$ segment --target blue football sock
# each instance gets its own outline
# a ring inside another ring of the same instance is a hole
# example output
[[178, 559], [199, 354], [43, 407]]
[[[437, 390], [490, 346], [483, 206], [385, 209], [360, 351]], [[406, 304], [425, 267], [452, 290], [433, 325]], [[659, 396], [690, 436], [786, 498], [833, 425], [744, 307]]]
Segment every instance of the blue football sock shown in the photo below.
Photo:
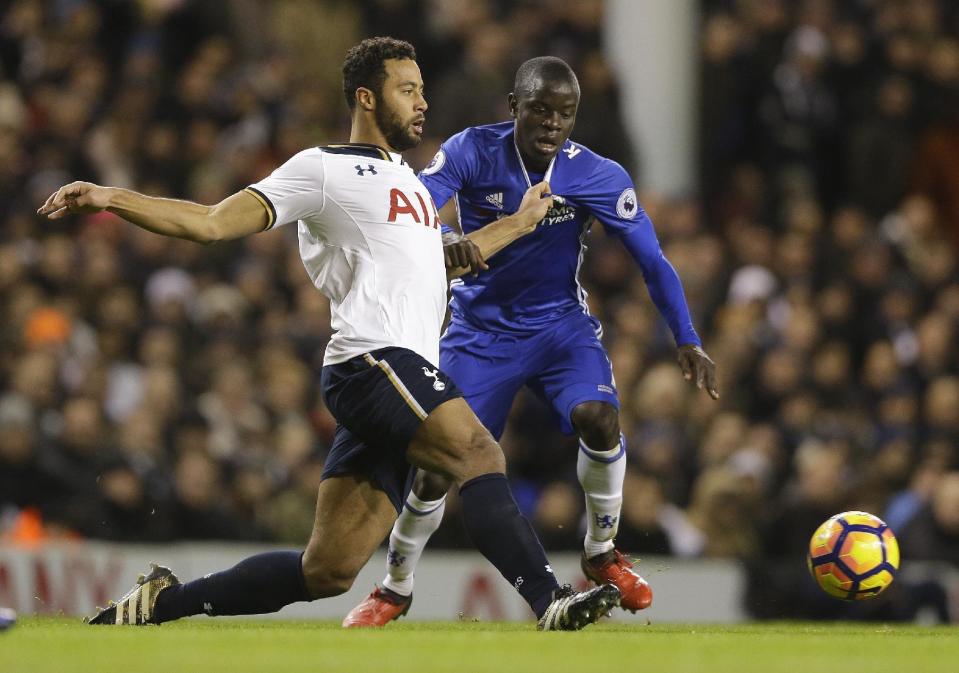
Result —
[[229, 569], [180, 585], [168, 588], [158, 595], [154, 612], [154, 620], [159, 623], [197, 614], [224, 615], [264, 614], [274, 612], [291, 603], [311, 600], [306, 587], [301, 565], [302, 551], [278, 551], [259, 554], [248, 558]]
[[464, 482], [460, 490], [463, 515], [468, 533], [478, 549], [520, 593], [539, 618], [545, 611], [552, 599], [553, 592], [558, 586], [543, 548], [530, 523], [520, 512], [510, 491], [506, 477], [501, 473], [489, 473]]

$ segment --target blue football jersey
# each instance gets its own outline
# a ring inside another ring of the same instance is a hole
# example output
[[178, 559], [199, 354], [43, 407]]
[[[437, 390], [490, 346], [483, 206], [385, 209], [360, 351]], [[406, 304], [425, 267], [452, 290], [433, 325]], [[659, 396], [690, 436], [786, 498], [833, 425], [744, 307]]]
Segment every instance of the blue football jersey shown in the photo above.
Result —
[[[439, 208], [454, 197], [464, 234], [517, 211], [527, 188], [545, 178], [554, 194], [560, 196], [533, 233], [519, 239], [488, 260], [489, 270], [453, 283], [452, 318], [485, 330], [512, 333], [536, 331], [574, 312], [588, 313], [585, 291], [578, 280], [585, 249], [585, 237], [594, 218], [602, 223], [609, 233], [620, 236], [639, 263], [656, 304], [666, 318], [679, 343], [697, 342], [676, 272], [663, 257], [652, 224], [638, 202], [632, 180], [623, 167], [568, 139], [543, 175], [527, 173], [514, 139], [513, 121], [469, 128], [449, 138], [419, 176]], [[660, 276], [666, 291], [657, 297]]]

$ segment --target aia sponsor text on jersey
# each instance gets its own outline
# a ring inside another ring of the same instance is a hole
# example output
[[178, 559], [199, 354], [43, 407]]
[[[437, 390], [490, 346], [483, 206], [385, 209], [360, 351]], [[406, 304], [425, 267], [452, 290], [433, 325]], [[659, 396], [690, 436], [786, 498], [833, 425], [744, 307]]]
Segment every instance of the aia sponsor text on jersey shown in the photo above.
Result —
[[390, 209], [387, 221], [391, 223], [396, 222], [399, 215], [406, 215], [412, 217], [415, 223], [439, 229], [441, 225], [435, 205], [429, 195], [425, 197], [415, 190], [413, 194], [419, 207], [419, 212], [412, 201], [404, 192], [393, 187], [390, 191]]

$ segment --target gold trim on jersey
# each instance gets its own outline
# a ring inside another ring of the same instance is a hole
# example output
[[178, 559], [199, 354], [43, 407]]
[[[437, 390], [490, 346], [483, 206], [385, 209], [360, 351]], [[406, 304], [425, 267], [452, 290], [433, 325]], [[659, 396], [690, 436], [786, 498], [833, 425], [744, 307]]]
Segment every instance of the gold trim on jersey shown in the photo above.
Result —
[[272, 228], [276, 221], [276, 212], [274, 206], [265, 195], [252, 187], [246, 187], [243, 191], [250, 194], [260, 202], [267, 211], [268, 219], [267, 225], [262, 231], [266, 231]]
[[379, 367], [385, 374], [407, 404], [420, 420], [426, 420], [427, 414], [396, 374], [389, 364], [384, 360], [377, 360], [368, 353], [363, 355], [366, 362], [372, 366]]

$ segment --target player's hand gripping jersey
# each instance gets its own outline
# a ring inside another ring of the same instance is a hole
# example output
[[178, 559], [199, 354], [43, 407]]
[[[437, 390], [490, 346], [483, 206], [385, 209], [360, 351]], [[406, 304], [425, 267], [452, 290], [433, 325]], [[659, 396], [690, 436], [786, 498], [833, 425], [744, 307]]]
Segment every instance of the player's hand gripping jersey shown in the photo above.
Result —
[[325, 352], [324, 365], [335, 364], [377, 349], [393, 346], [410, 349], [435, 365], [439, 362], [438, 344], [445, 308], [447, 287], [438, 215], [428, 192], [400, 156], [371, 145], [351, 144], [308, 149], [297, 154], [266, 178], [247, 189], [264, 202], [270, 212], [270, 227], [298, 221], [299, 250], [312, 283], [330, 300], [333, 334]]
[[453, 284], [452, 319], [486, 331], [513, 333], [535, 332], [574, 312], [587, 313], [586, 293], [579, 282], [579, 270], [585, 250], [585, 238], [594, 217], [612, 234], [618, 235], [640, 265], [651, 296], [666, 320], [678, 344], [701, 343], [693, 328], [678, 275], [663, 255], [651, 222], [637, 200], [632, 180], [619, 164], [596, 154], [579, 144], [568, 140], [543, 175], [527, 174], [515, 143], [513, 121], [470, 128], [448, 139], [420, 177], [436, 204], [444, 204], [454, 195], [464, 233], [469, 233], [517, 210], [527, 188], [545, 177], [553, 193], [560, 196], [537, 229], [488, 260], [490, 270]]

